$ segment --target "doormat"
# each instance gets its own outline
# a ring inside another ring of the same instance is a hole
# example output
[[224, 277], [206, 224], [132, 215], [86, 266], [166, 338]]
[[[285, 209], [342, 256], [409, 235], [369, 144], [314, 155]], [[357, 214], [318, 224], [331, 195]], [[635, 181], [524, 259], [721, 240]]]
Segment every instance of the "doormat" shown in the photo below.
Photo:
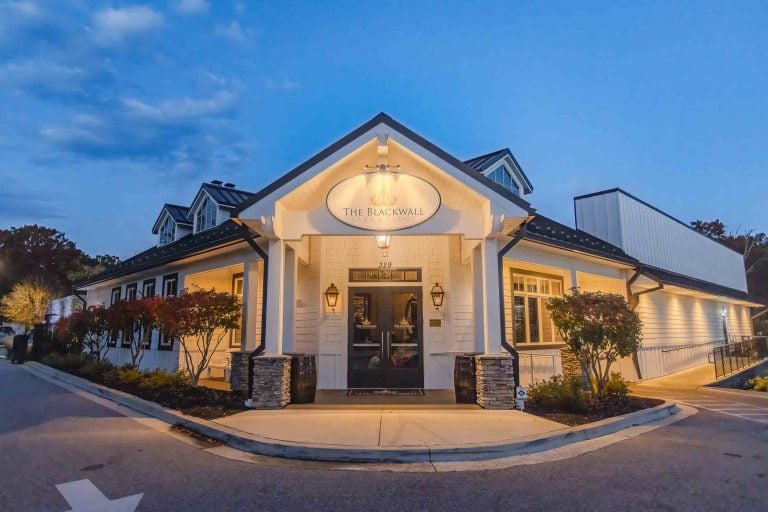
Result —
[[382, 396], [386, 397], [401, 396], [425, 396], [424, 390], [419, 388], [400, 388], [396, 389], [378, 388], [353, 388], [347, 390], [346, 396]]

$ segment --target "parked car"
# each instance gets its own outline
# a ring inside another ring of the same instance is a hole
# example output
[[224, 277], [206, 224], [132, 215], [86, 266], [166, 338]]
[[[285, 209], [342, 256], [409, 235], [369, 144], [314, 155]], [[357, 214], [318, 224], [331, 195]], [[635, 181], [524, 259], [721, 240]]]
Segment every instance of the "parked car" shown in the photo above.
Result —
[[9, 326], [0, 326], [0, 348], [5, 348], [5, 354], [9, 354], [12, 346], [13, 339], [15, 332], [13, 328]]

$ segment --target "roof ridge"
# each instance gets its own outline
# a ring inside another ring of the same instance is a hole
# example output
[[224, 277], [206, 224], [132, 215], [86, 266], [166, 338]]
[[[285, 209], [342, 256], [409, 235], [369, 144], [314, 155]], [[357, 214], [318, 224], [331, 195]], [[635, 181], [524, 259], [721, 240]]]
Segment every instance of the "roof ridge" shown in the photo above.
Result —
[[481, 155], [473, 157], [463, 161], [465, 163], [475, 160], [478, 160], [494, 155], [507, 151], [512, 151], [507, 147], [494, 151]]
[[202, 186], [207, 186], [218, 189], [237, 192], [250, 195], [254, 195], [256, 193], [249, 191], [233, 187], [226, 187], [222, 185], [218, 185], [207, 182], [203, 182]]

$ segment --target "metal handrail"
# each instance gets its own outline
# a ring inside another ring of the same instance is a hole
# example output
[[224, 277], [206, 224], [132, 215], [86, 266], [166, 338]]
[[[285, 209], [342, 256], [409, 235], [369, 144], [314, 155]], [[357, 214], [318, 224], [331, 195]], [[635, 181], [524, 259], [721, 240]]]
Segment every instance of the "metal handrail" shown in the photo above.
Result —
[[714, 340], [709, 342], [694, 344], [683, 345], [671, 348], [665, 350], [661, 350], [662, 353], [666, 353], [690, 348], [701, 347], [712, 344], [725, 344], [727, 340], [721, 339], [717, 339], [719, 340]]

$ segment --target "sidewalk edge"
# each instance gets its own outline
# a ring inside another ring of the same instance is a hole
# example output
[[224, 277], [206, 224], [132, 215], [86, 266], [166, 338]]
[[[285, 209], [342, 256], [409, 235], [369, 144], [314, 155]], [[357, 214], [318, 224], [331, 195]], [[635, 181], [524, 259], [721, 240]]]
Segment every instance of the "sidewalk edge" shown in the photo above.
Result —
[[402, 463], [468, 461], [489, 460], [541, 452], [567, 445], [612, 434], [630, 427], [646, 424], [676, 414], [679, 410], [674, 402], [668, 401], [655, 407], [577, 427], [562, 429], [553, 434], [537, 435], [506, 443], [394, 447], [368, 446], [353, 447], [349, 446], [305, 444], [274, 440], [236, 430], [204, 419], [193, 417], [134, 396], [84, 379], [36, 362], [29, 362], [22, 366], [28, 371], [55, 384], [59, 381], [175, 426], [180, 426], [236, 449], [261, 455], [306, 460], [344, 462], [395, 462]]

